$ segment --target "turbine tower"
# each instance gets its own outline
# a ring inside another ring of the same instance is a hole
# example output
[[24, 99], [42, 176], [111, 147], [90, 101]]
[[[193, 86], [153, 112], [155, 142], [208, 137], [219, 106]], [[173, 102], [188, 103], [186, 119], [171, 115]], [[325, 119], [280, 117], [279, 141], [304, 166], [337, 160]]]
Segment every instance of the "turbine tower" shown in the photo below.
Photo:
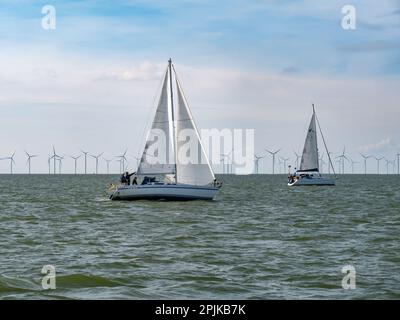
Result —
[[351, 159], [350, 158], [351, 164], [352, 175], [353, 173], [354, 175], [354, 164], [355, 164], [359, 163], [355, 161]]
[[389, 164], [392, 162], [386, 158], [383, 159], [386, 161], [386, 167], [387, 171], [386, 169], [386, 174], [389, 174]]
[[320, 169], [320, 173], [323, 173], [323, 167], [325, 163], [324, 159], [323, 161], [324, 155], [324, 153], [322, 153], [322, 154], [319, 158]]
[[254, 160], [255, 174], [258, 174], [259, 172], [259, 161], [264, 158], [266, 157], [264, 156], [257, 156], [255, 153], [254, 156]]
[[282, 163], [283, 161], [284, 172], [286, 169], [286, 165], [288, 160], [289, 162], [290, 158], [281, 158]]
[[266, 151], [272, 155], [272, 174], [275, 174], [275, 157], [276, 155], [281, 149], [276, 150], [275, 152], [270, 151], [267, 149], [265, 149]]
[[48, 174], [51, 174], [51, 161], [52, 157], [50, 156], [48, 156]]
[[14, 157], [16, 152], [14, 150], [14, 152], [10, 157], [2, 158], [0, 160], [10, 160], [10, 173], [13, 174], [13, 164], [15, 164], [15, 162]]
[[113, 160], [104, 158], [102, 159], [105, 160], [107, 164], [107, 174], [109, 174], [109, 170], [110, 162]]
[[222, 154], [220, 154], [220, 161], [222, 161], [223, 173], [224, 175], [225, 173], [225, 159], [226, 155]]
[[38, 155], [30, 155], [26, 150], [25, 153], [26, 154], [28, 158], [27, 159], [28, 169], [28, 173], [31, 174], [31, 159], [35, 157], [38, 157]]
[[330, 165], [330, 164], [325, 162], [324, 159], [324, 155], [323, 153], [319, 160], [320, 162], [320, 173], [323, 173], [324, 165], [328, 164], [329, 167]]
[[400, 153], [399, 153], [395, 156], [397, 156], [397, 174], [400, 174]]
[[[56, 161], [58, 161], [61, 157], [58, 155], [57, 154], [55, 150], [55, 148], [53, 145], [53, 156], [49, 159], [53, 159], [54, 173], [55, 175], [56, 173]], [[59, 162], [61, 163], [60, 160]]]
[[81, 151], [84, 155], [84, 165], [85, 163], [84, 168], [84, 173], [86, 176], [87, 172], [87, 156], [89, 152], [88, 152], [81, 150]]
[[122, 171], [123, 173], [125, 170], [125, 160], [127, 163], [126, 153], [127, 155], [127, 148], [124, 153], [121, 155], [119, 156], [115, 156], [121, 159]]
[[77, 160], [82, 156], [80, 155], [78, 156], [70, 156], [73, 160], [74, 158], [74, 173], [76, 176], [77, 172]]
[[[346, 173], [345, 172], [344, 163], [345, 158], [348, 162], [350, 160], [346, 157], [345, 152], [345, 146], [344, 148], [342, 154], [337, 157], [338, 158], [340, 159], [341, 163], [342, 170], [341, 168], [342, 174]], [[339, 173], [340, 171], [340, 165], [339, 167]]]
[[377, 173], [379, 176], [380, 172], [380, 161], [384, 159], [384, 157], [378, 158], [374, 156], [374, 157], [377, 161]]
[[62, 160], [64, 160], [64, 156], [56, 156], [58, 157], [57, 159], [59, 163], [59, 174], [63, 173], [62, 172]]
[[137, 156], [133, 157], [136, 159], [137, 168], [136, 172], [138, 169], [140, 164], [141, 158], [139, 157], [135, 157]]
[[122, 162], [123, 162], [122, 158], [121, 158], [117, 160], [120, 164], [120, 173], [123, 172], [122, 166]]
[[297, 154], [297, 152], [295, 151], [293, 151], [296, 157], [296, 169], [300, 168], [299, 167], [299, 159], [301, 159], [301, 155]]
[[365, 170], [364, 174], [367, 174], [367, 166], [366, 168], [367, 164], [367, 160], [373, 156], [367, 155], [369, 156], [360, 153], [361, 157], [362, 156], [364, 160], [364, 172]]
[[98, 162], [99, 158], [104, 154], [102, 153], [101, 153], [97, 155], [89, 155], [92, 157], [96, 160], [96, 169], [95, 173], [98, 174]]

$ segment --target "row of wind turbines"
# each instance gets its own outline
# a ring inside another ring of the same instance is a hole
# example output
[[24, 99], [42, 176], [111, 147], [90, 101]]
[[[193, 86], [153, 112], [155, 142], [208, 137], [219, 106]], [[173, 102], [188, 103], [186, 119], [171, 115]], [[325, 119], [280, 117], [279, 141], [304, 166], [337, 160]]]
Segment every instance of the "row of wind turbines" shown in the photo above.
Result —
[[[328, 164], [328, 169], [327, 173], [330, 174], [333, 166], [333, 161], [334, 159], [338, 170], [333, 173], [345, 174], [345, 163], [349, 163], [350, 169], [347, 173], [355, 174], [355, 165], [359, 163], [346, 155], [346, 149], [344, 148], [342, 152], [337, 157], [331, 158], [334, 154], [333, 152], [329, 152], [329, 158], [327, 163], [324, 159], [324, 154], [319, 156], [320, 172], [324, 174], [324, 167]], [[400, 174], [400, 153], [395, 154], [395, 159], [388, 159], [385, 157], [377, 157], [377, 156], [360, 153], [360, 156], [364, 164], [364, 174], [367, 174], [367, 163], [368, 159], [375, 159], [377, 162], [377, 171], [372, 173], [378, 174], [387, 173], [385, 174], [395, 173], [396, 163], [397, 161], [397, 174]], [[259, 174], [259, 163], [261, 159], [266, 158], [269, 153], [272, 158], [272, 174], [275, 174], [276, 157], [282, 149], [278, 149], [274, 151], [265, 148], [266, 154], [254, 155], [254, 174]], [[287, 164], [290, 158], [278, 157], [279, 173], [285, 173], [288, 167]], [[299, 168], [299, 160], [301, 159], [301, 155], [294, 151], [293, 150], [296, 168]], [[381, 172], [380, 164], [382, 160], [386, 162], [386, 172]]]
[[[84, 150], [80, 150], [80, 154], [67, 156], [58, 154], [53, 145], [52, 154], [47, 157], [48, 169], [48, 174], [61, 174], [63, 161], [70, 157], [74, 162], [74, 174], [78, 174], [78, 161], [82, 156], [84, 160], [84, 168], [82, 173], [88, 174], [88, 157], [95, 159], [95, 174], [99, 174], [99, 165], [100, 161], [105, 161], [108, 175], [110, 172], [110, 164], [116, 158], [119, 163], [119, 173], [125, 172], [129, 163], [127, 156], [127, 150], [122, 154], [110, 159], [103, 157], [103, 153], [96, 154], [92, 154]], [[396, 159], [390, 160], [385, 157], [379, 157], [360, 153], [361, 160], [363, 160], [364, 168], [364, 174], [371, 173], [380, 174], [387, 173], [385, 174], [395, 173], [397, 161], [397, 174], [400, 174], [400, 153], [395, 154]], [[321, 173], [326, 173], [330, 174], [333, 163], [333, 159], [337, 166], [337, 171], [331, 172], [340, 174], [349, 173], [355, 174], [355, 165], [360, 163], [347, 156], [345, 147], [341, 153], [335, 157], [333, 152], [329, 152], [329, 158], [326, 162], [324, 158], [325, 154], [320, 155], [319, 160]], [[272, 174], [279, 173], [277, 174], [287, 173], [288, 164], [291, 159], [277, 156], [282, 150], [281, 148], [274, 151], [265, 148], [266, 154], [254, 154], [254, 174], [260, 174], [260, 160], [266, 158], [269, 154], [272, 158]], [[222, 174], [230, 174], [234, 173], [233, 155], [234, 151], [233, 148], [229, 153], [221, 154], [220, 162], [222, 165]], [[39, 157], [39, 155], [30, 153], [24, 151], [26, 158], [26, 163], [29, 175], [32, 171], [32, 159]], [[0, 161], [7, 160], [10, 162], [10, 173], [14, 174], [15, 159], [16, 151], [11, 156], [0, 158]], [[377, 163], [376, 171], [372, 172], [367, 172], [367, 161], [370, 159], [375, 159]], [[299, 168], [299, 161], [302, 156], [293, 150], [296, 168]], [[386, 161], [386, 172], [382, 172], [381, 167], [381, 161]], [[136, 163], [136, 169], [141, 158], [135, 157]], [[350, 169], [346, 171], [346, 163], [349, 165]], [[276, 164], [278, 161], [278, 170], [276, 170]], [[327, 172], [323, 172], [327, 165]]]
[[[107, 174], [111, 173], [110, 172], [110, 163], [114, 160], [108, 158], [102, 157], [104, 153], [94, 154], [90, 154], [88, 151], [80, 150], [80, 154], [76, 155], [71, 155], [67, 156], [58, 154], [54, 146], [53, 145], [52, 154], [47, 157], [48, 170], [48, 174], [61, 174], [63, 161], [70, 157], [74, 162], [74, 174], [78, 174], [78, 161], [82, 156], [84, 160], [84, 168], [83, 173], [86, 174], [88, 173], [88, 157], [95, 159], [95, 174], [99, 174], [99, 163], [102, 159], [106, 163], [107, 167]], [[125, 172], [129, 163], [127, 157], [127, 149], [122, 155], [115, 156], [120, 166], [119, 171], [120, 173]], [[32, 171], [32, 159], [39, 157], [39, 154], [31, 154], [26, 151], [24, 151], [27, 160], [26, 163], [29, 175]], [[14, 174], [14, 167], [16, 164], [15, 159], [16, 151], [11, 156], [7, 157], [0, 158], [0, 161], [8, 160], [10, 164], [10, 174]], [[136, 159], [137, 165], [140, 158], [134, 157]]]

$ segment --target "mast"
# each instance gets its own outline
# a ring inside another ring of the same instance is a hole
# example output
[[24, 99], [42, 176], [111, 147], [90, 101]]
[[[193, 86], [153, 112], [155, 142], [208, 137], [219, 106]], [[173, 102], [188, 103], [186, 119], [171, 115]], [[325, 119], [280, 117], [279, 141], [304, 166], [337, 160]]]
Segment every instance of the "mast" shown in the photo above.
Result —
[[177, 161], [176, 138], [176, 133], [174, 115], [173, 95], [172, 80], [172, 60], [171, 57], [168, 61], [169, 76], [170, 86], [170, 92], [171, 114], [173, 137], [173, 145], [174, 153], [175, 179], [175, 183], [177, 183]]

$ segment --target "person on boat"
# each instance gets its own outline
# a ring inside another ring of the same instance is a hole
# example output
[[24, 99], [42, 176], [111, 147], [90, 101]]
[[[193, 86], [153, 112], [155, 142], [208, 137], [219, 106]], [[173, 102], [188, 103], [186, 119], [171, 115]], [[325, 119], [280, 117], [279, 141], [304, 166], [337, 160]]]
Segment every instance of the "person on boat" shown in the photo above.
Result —
[[128, 170], [126, 173], [125, 171], [125, 178], [127, 185], [130, 185], [131, 176], [135, 175], [137, 173], [135, 172], [134, 172], [130, 174], [129, 174]]
[[120, 179], [120, 183], [124, 185], [126, 185], [127, 181], [126, 178], [125, 173], [121, 175]]
[[138, 184], [137, 181], [137, 176], [136, 176], [133, 178], [132, 185], [137, 185]]

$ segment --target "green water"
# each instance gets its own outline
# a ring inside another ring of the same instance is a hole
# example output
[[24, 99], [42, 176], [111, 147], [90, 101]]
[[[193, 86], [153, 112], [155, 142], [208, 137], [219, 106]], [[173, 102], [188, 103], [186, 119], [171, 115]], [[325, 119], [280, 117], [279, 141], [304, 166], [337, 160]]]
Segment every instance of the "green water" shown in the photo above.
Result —
[[[224, 184], [215, 201], [173, 202], [110, 202], [105, 195], [105, 186], [117, 176], [94, 176], [2, 175], [0, 181], [0, 299], [117, 299], [275, 299], [304, 298], [367, 299], [400, 299], [400, 189], [397, 176], [377, 176], [349, 175], [341, 177], [336, 187], [311, 187], [287, 188], [284, 176], [259, 175], [255, 176], [222, 176]], [[56, 268], [56, 290], [43, 290], [41, 268], [49, 263]], [[349, 264], [356, 268], [356, 290], [342, 289], [342, 267]]]

